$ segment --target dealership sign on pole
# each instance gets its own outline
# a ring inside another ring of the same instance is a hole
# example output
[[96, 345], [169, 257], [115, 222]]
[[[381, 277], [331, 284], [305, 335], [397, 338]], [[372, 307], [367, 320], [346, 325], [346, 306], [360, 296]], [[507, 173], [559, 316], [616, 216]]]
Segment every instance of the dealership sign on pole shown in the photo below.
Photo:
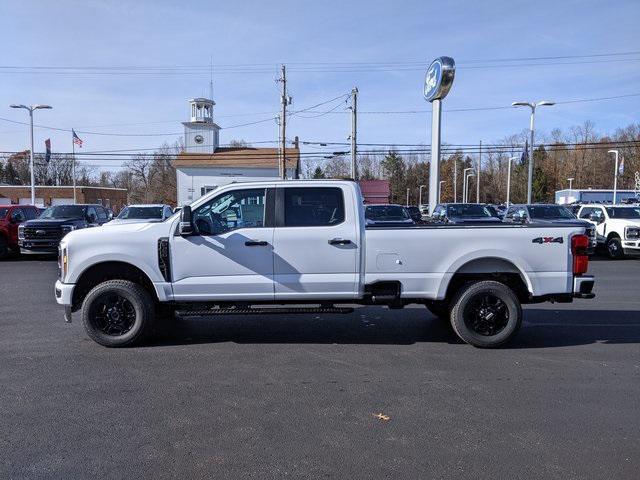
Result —
[[429, 67], [425, 76], [424, 89], [424, 96], [426, 100], [432, 103], [431, 159], [430, 164], [429, 191], [429, 213], [432, 213], [438, 201], [440, 184], [440, 161], [441, 135], [440, 131], [441, 123], [441, 102], [447, 95], [452, 85], [455, 72], [455, 63], [453, 59], [449, 57], [439, 57], [433, 61]]

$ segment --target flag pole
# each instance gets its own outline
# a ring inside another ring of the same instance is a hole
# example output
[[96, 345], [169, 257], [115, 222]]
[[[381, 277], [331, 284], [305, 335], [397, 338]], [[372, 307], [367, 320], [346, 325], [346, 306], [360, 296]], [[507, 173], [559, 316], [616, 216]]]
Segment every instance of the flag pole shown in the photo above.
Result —
[[76, 190], [76, 184], [75, 159], [75, 146], [74, 131], [72, 128], [72, 173], [73, 195], [73, 201], [75, 205], [77, 203]]

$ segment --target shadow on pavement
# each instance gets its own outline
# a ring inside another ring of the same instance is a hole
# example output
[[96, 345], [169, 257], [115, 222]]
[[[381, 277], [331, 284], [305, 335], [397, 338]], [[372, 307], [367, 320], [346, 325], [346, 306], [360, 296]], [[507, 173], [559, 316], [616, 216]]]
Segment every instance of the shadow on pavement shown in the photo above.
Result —
[[[457, 344], [462, 343], [454, 334], [447, 322], [437, 319], [423, 309], [409, 309], [402, 311], [393, 311], [382, 309], [363, 308], [350, 315], [285, 315], [223, 316], [211, 318], [177, 318], [152, 345], [178, 345], [225, 342], [245, 343], [386, 344], [406, 345], [425, 342]], [[544, 309], [527, 308], [525, 312], [523, 327], [515, 339], [503, 348], [544, 348], [601, 343], [607, 344], [640, 343], [640, 314], [636, 311]]]

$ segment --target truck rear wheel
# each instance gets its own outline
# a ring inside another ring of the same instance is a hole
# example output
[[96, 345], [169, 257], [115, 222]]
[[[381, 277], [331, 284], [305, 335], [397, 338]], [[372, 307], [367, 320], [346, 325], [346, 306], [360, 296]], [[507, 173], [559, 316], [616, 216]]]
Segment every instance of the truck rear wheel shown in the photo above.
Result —
[[606, 243], [606, 247], [608, 255], [611, 259], [620, 259], [624, 257], [624, 252], [622, 244], [619, 237], [613, 237], [608, 239]]
[[154, 301], [146, 290], [140, 285], [130, 281], [122, 280], [111, 280], [102, 283], [93, 288], [85, 297], [82, 308], [82, 317], [85, 330], [90, 338], [101, 345], [108, 347], [123, 347], [132, 346], [142, 341], [150, 329], [154, 319]]
[[451, 325], [457, 335], [464, 341], [476, 347], [485, 348], [495, 348], [510, 340], [519, 330], [522, 320], [522, 311], [520, 302], [512, 289], [502, 283], [494, 281], [480, 281], [464, 285], [456, 294], [452, 302], [451, 315]]

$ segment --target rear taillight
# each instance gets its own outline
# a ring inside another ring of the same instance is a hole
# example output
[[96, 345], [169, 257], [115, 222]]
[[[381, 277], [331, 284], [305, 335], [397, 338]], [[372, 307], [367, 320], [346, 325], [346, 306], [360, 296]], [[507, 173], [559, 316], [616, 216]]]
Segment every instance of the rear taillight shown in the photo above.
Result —
[[588, 256], [587, 251], [589, 244], [589, 239], [587, 235], [580, 234], [572, 236], [571, 240], [571, 249], [573, 257], [573, 275], [581, 275], [587, 272], [588, 268]]

